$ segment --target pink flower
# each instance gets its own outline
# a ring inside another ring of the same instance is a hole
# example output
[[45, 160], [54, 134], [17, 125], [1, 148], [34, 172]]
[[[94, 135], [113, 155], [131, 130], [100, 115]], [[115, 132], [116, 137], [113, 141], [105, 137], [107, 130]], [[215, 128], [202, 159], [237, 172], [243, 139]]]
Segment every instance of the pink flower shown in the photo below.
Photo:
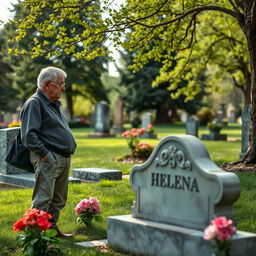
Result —
[[145, 130], [144, 128], [140, 128], [139, 130], [138, 128], [138, 131], [140, 135], [144, 134]]
[[218, 230], [216, 226], [214, 225], [209, 225], [204, 231], [204, 239], [207, 240], [211, 240], [215, 239], [218, 234]]
[[204, 239], [207, 240], [219, 239], [224, 241], [229, 239], [231, 236], [235, 234], [237, 230], [236, 229], [232, 224], [233, 224], [233, 221], [229, 219], [228, 219], [224, 216], [220, 216], [211, 221], [212, 224], [205, 229], [204, 232]]
[[101, 213], [100, 212], [100, 206], [99, 201], [98, 199], [93, 197], [89, 197], [88, 199], [84, 199], [79, 202], [75, 208], [75, 211], [77, 215], [83, 214], [84, 213], [89, 212], [97, 214]]
[[131, 132], [130, 131], [126, 131], [121, 134], [123, 137], [127, 137], [127, 138], [131, 136]]
[[221, 216], [219, 217], [218, 217], [213, 220], [212, 219], [212, 224], [216, 225], [219, 228], [225, 228], [232, 224], [233, 222], [232, 220], [228, 220], [225, 216]]

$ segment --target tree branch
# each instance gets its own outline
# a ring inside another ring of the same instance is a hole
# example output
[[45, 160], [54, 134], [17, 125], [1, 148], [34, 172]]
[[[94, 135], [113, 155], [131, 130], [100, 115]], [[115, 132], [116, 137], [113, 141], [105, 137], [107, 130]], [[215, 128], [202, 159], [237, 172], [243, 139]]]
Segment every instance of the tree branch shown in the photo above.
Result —
[[178, 21], [180, 21], [186, 17], [190, 15], [197, 15], [202, 12], [204, 11], [208, 11], [213, 10], [222, 12], [227, 14], [235, 18], [236, 19], [238, 19], [238, 14], [235, 12], [226, 8], [217, 6], [199, 6], [184, 13], [179, 15], [179, 17], [163, 22], [153, 25], [148, 24], [140, 22], [140, 20], [144, 20], [153, 15], [155, 15], [155, 13], [147, 16], [136, 19], [133, 19], [129, 17], [127, 17], [128, 19], [129, 20], [135, 24], [137, 24], [145, 27], [149, 27], [149, 28], [162, 26], [177, 22]]
[[251, 17], [252, 25], [253, 23], [255, 28], [256, 20], [256, 0], [253, 0], [251, 11]]

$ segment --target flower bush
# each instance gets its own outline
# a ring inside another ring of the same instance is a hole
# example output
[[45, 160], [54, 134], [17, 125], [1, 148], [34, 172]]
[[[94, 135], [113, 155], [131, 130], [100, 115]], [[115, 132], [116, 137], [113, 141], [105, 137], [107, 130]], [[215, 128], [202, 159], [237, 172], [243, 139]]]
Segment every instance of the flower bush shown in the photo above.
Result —
[[135, 157], [146, 159], [149, 157], [154, 149], [154, 146], [153, 145], [146, 142], [139, 142], [135, 148], [133, 153]]
[[58, 241], [55, 237], [57, 233], [55, 229], [48, 229], [51, 227], [51, 223], [48, 221], [52, 218], [51, 215], [42, 210], [34, 209], [30, 209], [25, 212], [23, 217], [18, 220], [13, 226], [13, 231], [23, 231], [26, 233], [17, 236], [17, 240], [22, 246], [22, 250], [25, 255], [30, 256], [62, 255], [59, 249], [52, 246], [52, 244], [58, 243]]
[[126, 131], [121, 134], [121, 136], [125, 137], [127, 140], [128, 145], [131, 151], [132, 156], [134, 155], [134, 151], [138, 144], [140, 140], [139, 137], [140, 135], [144, 134], [145, 130], [142, 128], [139, 129], [133, 128], [132, 127], [131, 131]]
[[6, 128], [7, 126], [7, 124], [3, 122], [0, 122], [0, 128]]
[[233, 221], [223, 216], [220, 216], [211, 221], [211, 225], [208, 226], [204, 231], [204, 239], [207, 240], [215, 240], [216, 243], [214, 247], [215, 251], [213, 255], [218, 255], [229, 256], [230, 246], [228, 240], [235, 234], [237, 230], [236, 229], [233, 225]]
[[21, 126], [21, 122], [17, 120], [13, 120], [12, 122], [8, 124], [8, 128], [16, 127], [20, 127]]
[[97, 221], [101, 221], [102, 219], [102, 218], [99, 214], [101, 213], [100, 208], [99, 200], [97, 198], [93, 197], [89, 197], [88, 199], [82, 199], [76, 206], [74, 210], [75, 210], [76, 215], [78, 215], [77, 222], [84, 223], [87, 227], [91, 226], [92, 222], [93, 218], [94, 219]]
[[224, 127], [222, 123], [218, 122], [215, 118], [213, 121], [207, 123], [207, 126], [210, 131], [213, 132], [219, 133], [222, 128]]
[[147, 128], [147, 131], [152, 134], [154, 133], [155, 129], [153, 125], [151, 124], [149, 124]]

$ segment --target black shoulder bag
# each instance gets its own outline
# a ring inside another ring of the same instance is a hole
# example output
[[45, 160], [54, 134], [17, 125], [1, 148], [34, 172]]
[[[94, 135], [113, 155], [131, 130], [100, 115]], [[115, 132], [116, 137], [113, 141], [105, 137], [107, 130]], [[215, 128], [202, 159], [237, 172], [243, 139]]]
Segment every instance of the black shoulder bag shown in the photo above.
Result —
[[5, 161], [13, 166], [18, 168], [23, 169], [29, 172], [34, 172], [34, 170], [33, 166], [30, 161], [30, 151], [25, 147], [23, 143], [22, 144], [20, 129], [19, 132], [15, 139], [14, 139], [13, 143], [10, 148], [5, 159]]
[[[30, 152], [24, 145], [21, 139], [21, 134], [19, 129], [19, 132], [15, 139], [14, 140], [9, 150], [5, 159], [5, 161], [15, 167], [34, 173], [34, 169], [33, 166], [30, 161]], [[36, 97], [32, 97], [35, 98], [39, 99], [40, 109], [41, 111], [41, 100]]]

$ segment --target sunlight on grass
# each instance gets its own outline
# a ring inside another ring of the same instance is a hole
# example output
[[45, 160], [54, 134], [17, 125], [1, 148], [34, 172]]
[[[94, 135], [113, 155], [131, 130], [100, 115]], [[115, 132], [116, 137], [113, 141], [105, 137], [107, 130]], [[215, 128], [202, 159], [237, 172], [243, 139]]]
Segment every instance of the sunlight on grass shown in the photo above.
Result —
[[[59, 225], [64, 232], [73, 232], [76, 236], [69, 240], [61, 240], [60, 247], [65, 255], [87, 255], [91, 256], [96, 255], [117, 255], [113, 253], [102, 253], [97, 249], [87, 249], [75, 245], [76, 242], [86, 241], [98, 239], [105, 239], [107, 234], [107, 217], [119, 215], [130, 214], [135, 196], [128, 179], [124, 179], [120, 181], [110, 181], [106, 180], [96, 183], [92, 183], [70, 184], [67, 205], [62, 211], [60, 216]], [[76, 152], [72, 158], [71, 175], [73, 168], [89, 168], [93, 167], [120, 170], [125, 174], [129, 174], [133, 164], [126, 164], [116, 161], [117, 157], [129, 154], [129, 150], [126, 140], [120, 136], [113, 138], [88, 138], [88, 134], [94, 131], [92, 129], [73, 129], [74, 134], [78, 145]], [[26, 209], [30, 208], [31, 204], [32, 189], [16, 189], [6, 190], [0, 187], [1, 232], [0, 233], [0, 255], [4, 255], [9, 256], [14, 255], [19, 256], [23, 255], [16, 242], [17, 233], [12, 231], [12, 225], [22, 216]], [[238, 228], [245, 231], [256, 232], [255, 215], [256, 217], [256, 193], [254, 188], [256, 187], [256, 174], [250, 173], [239, 173], [242, 191], [239, 199], [234, 205], [234, 213]], [[237, 125], [225, 127], [221, 133], [227, 133], [229, 138], [235, 139], [235, 141], [202, 141], [206, 148], [212, 160], [218, 165], [224, 162], [238, 161], [241, 148], [241, 127]], [[81, 200], [90, 196], [96, 197], [100, 200], [103, 222], [93, 222], [92, 228], [87, 228], [83, 225], [76, 223], [76, 216], [74, 210], [75, 206]], [[157, 146], [159, 139], [168, 135], [185, 135], [185, 125], [171, 126], [156, 126], [156, 131], [158, 139], [140, 139]], [[208, 133], [207, 127], [200, 127], [199, 134]]]

